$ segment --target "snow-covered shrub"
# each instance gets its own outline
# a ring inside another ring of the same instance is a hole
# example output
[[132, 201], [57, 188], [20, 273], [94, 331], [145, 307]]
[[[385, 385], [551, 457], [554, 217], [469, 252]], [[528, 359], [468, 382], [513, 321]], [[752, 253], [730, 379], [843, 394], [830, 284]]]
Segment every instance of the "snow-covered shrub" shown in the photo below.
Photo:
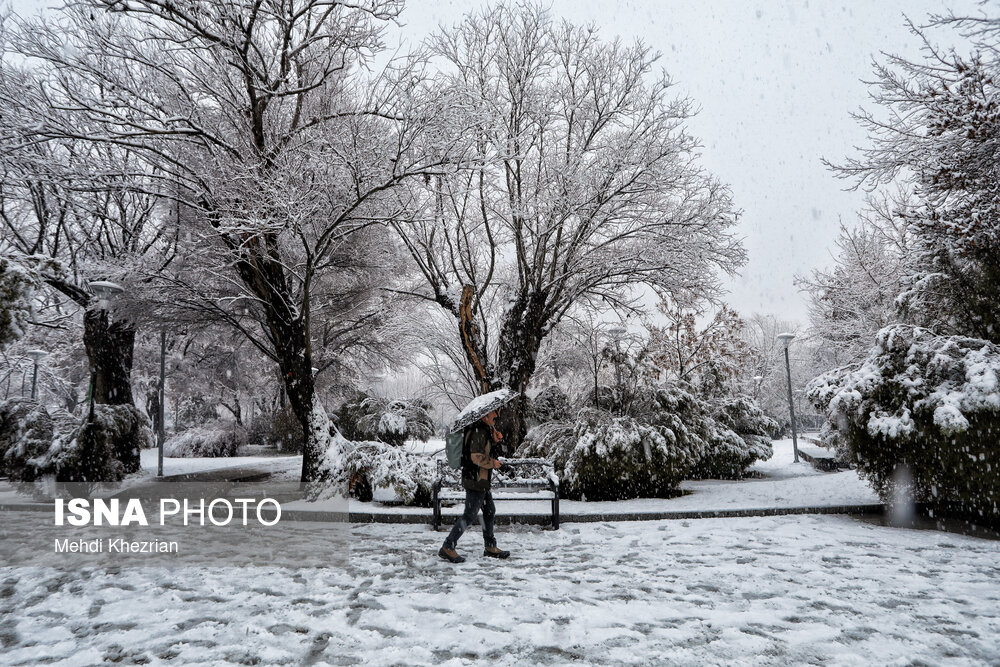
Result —
[[73, 427], [67, 422], [56, 419], [40, 404], [33, 400], [18, 398], [0, 402], [0, 474], [20, 482], [32, 482], [45, 472], [33, 463], [41, 460], [53, 445], [54, 440], [58, 437], [63, 437]]
[[758, 460], [768, 460], [773, 454], [770, 434], [778, 428], [777, 423], [765, 414], [760, 408], [747, 398], [740, 396], [723, 402], [713, 410], [707, 425], [709, 431], [706, 441], [705, 453], [692, 472], [692, 476], [698, 478], [738, 479], [743, 477], [750, 466]]
[[173, 436], [164, 443], [164, 455], [170, 457], [188, 458], [215, 457], [235, 457], [239, 449], [247, 444], [247, 431], [241, 426], [232, 422], [216, 421], [206, 424], [190, 428], [179, 434]]
[[584, 398], [584, 404], [589, 407], [595, 407], [601, 410], [613, 413], [622, 413], [621, 407], [623, 403], [621, 392], [615, 387], [603, 384], [601, 384], [596, 387], [591, 387]]
[[533, 426], [550, 422], [568, 420], [571, 416], [571, 408], [569, 398], [558, 385], [550, 385], [537, 394], [534, 398], [530, 399], [528, 413], [528, 420]]
[[892, 494], [893, 474], [898, 465], [905, 465], [912, 476], [917, 500], [974, 514], [995, 522], [1000, 516], [1000, 346], [980, 339], [936, 335], [927, 329], [896, 324], [880, 331], [874, 348], [860, 365], [833, 370], [813, 380], [806, 389], [812, 403], [827, 413], [832, 427], [861, 473], [886, 500]]
[[632, 416], [614, 416], [604, 411], [584, 409], [575, 422], [551, 422], [532, 429], [518, 450], [518, 456], [542, 457], [552, 461], [560, 478], [560, 490], [569, 497], [585, 497], [590, 500], [613, 500], [638, 497], [661, 497], [674, 495], [680, 482], [699, 459], [704, 448], [702, 439], [677, 419], [662, 415], [657, 424], [646, 423]]
[[[344, 469], [350, 475], [353, 487], [370, 489], [388, 488], [393, 490], [405, 504], [421, 505], [426, 506], [430, 504], [432, 488], [436, 473], [435, 461], [429, 457], [411, 453], [387, 443], [369, 441], [349, 443], [349, 448], [343, 460]], [[370, 495], [361, 493], [363, 500], [370, 500]]]
[[25, 323], [29, 317], [31, 308], [30, 304], [33, 282], [28, 273], [19, 266], [7, 258], [0, 256], [0, 348], [22, 337]]
[[612, 499], [642, 496], [664, 496], [673, 494], [683, 479], [693, 477], [739, 478], [757, 460], [770, 458], [772, 453], [769, 433], [776, 425], [757, 407], [745, 398], [729, 399], [714, 409], [704, 400], [676, 385], [647, 388], [635, 394], [629, 415], [617, 416], [602, 410], [584, 409], [577, 419], [550, 422], [531, 429], [517, 452], [519, 456], [547, 458], [552, 461], [561, 479], [561, 486], [569, 496], [585, 496], [589, 499]]
[[51, 467], [55, 469], [57, 481], [117, 481], [125, 475], [139, 471], [141, 466], [140, 451], [153, 446], [154, 439], [148, 418], [133, 405], [107, 405], [99, 404], [94, 406], [94, 420], [86, 420], [61, 451], [50, 450]]
[[562, 479], [574, 492], [593, 500], [611, 500], [640, 497], [667, 497], [675, 494], [680, 483], [701, 454], [702, 443], [683, 428], [673, 430], [667, 426], [644, 424], [632, 417], [613, 417], [605, 413], [589, 410], [582, 413], [576, 429], [576, 442], [564, 466]]
[[335, 415], [337, 427], [348, 440], [377, 440], [391, 445], [400, 446], [410, 439], [426, 441], [434, 434], [433, 420], [430, 415], [430, 405], [421, 399], [403, 400], [392, 400], [380, 397], [361, 394], [351, 401], [346, 402]]
[[54, 475], [58, 482], [108, 482], [117, 481], [140, 468], [140, 450], [152, 446], [152, 434], [147, 418], [132, 405], [94, 405], [94, 419], [81, 421], [64, 412], [49, 413], [36, 403], [23, 401], [0, 403], [0, 446], [3, 450], [3, 468], [12, 479], [29, 482], [46, 475]]
[[280, 452], [292, 453], [302, 453], [304, 438], [301, 424], [290, 407], [286, 406], [269, 413], [262, 413], [251, 421], [247, 429], [247, 441], [254, 444], [275, 446]]

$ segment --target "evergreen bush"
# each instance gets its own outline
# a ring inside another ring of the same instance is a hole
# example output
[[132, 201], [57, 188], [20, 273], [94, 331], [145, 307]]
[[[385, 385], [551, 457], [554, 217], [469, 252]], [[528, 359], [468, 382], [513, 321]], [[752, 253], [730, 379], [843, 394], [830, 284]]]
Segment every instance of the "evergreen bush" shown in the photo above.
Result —
[[826, 411], [831, 425], [829, 432], [885, 501], [892, 497], [898, 468], [905, 467], [911, 476], [916, 500], [940, 509], [958, 512], [993, 525], [1000, 523], [1000, 346], [981, 339], [936, 335], [927, 329], [897, 324], [880, 331], [874, 348], [861, 364], [825, 373], [812, 381], [806, 391], [816, 407]]

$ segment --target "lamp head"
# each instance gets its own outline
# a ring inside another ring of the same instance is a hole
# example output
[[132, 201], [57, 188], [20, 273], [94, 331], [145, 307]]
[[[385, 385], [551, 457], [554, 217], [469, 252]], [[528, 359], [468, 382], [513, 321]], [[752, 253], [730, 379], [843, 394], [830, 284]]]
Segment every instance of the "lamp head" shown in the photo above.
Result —
[[124, 288], [117, 284], [109, 281], [91, 281], [88, 284], [92, 294], [99, 299], [104, 300], [124, 292]]
[[38, 349], [34, 349], [26, 351], [26, 355], [30, 358], [36, 363], [48, 355], [48, 351]]
[[794, 333], [781, 333], [776, 337], [782, 342], [784, 349], [787, 350], [791, 341], [796, 337]]
[[624, 327], [616, 325], [607, 329], [608, 335], [615, 339], [620, 339], [626, 333], [626, 329]]

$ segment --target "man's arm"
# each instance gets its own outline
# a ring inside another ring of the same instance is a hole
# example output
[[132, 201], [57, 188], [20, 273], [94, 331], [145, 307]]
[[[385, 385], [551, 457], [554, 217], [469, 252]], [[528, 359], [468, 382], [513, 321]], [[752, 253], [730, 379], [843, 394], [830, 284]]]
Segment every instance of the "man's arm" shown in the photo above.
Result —
[[497, 469], [502, 465], [498, 459], [494, 459], [483, 453], [472, 453], [471, 458], [472, 462], [481, 468], [488, 469]]

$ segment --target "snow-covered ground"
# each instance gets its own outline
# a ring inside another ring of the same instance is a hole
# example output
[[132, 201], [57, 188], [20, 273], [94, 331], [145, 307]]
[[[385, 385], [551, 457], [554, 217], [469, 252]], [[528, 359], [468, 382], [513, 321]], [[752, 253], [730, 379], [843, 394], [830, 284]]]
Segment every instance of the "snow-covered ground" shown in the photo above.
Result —
[[[185, 474], [241, 466], [250, 466], [271, 469], [278, 471], [297, 467], [301, 469], [301, 456], [295, 455], [268, 455], [266, 456], [247, 456], [208, 458], [164, 458], [164, 475], [168, 476]], [[158, 463], [158, 449], [141, 450], [140, 454], [142, 471], [147, 475], [155, 475]]]
[[[7, 665], [123, 663], [206, 665], [475, 664], [829, 664], [833, 665], [916, 664], [984, 665], [1000, 663], [1000, 543], [946, 533], [887, 528], [838, 515], [579, 524], [552, 531], [526, 526], [499, 527], [499, 540], [515, 554], [505, 562], [483, 558], [479, 533], [473, 528], [458, 546], [470, 561], [454, 567], [434, 555], [443, 536], [423, 526], [372, 524], [355, 527], [348, 569], [301, 570], [277, 568], [156, 569], [123, 567], [120, 571], [61, 571], [38, 568], [1, 568], [0, 662]], [[4, 514], [7, 527], [15, 529], [26, 513]]]

